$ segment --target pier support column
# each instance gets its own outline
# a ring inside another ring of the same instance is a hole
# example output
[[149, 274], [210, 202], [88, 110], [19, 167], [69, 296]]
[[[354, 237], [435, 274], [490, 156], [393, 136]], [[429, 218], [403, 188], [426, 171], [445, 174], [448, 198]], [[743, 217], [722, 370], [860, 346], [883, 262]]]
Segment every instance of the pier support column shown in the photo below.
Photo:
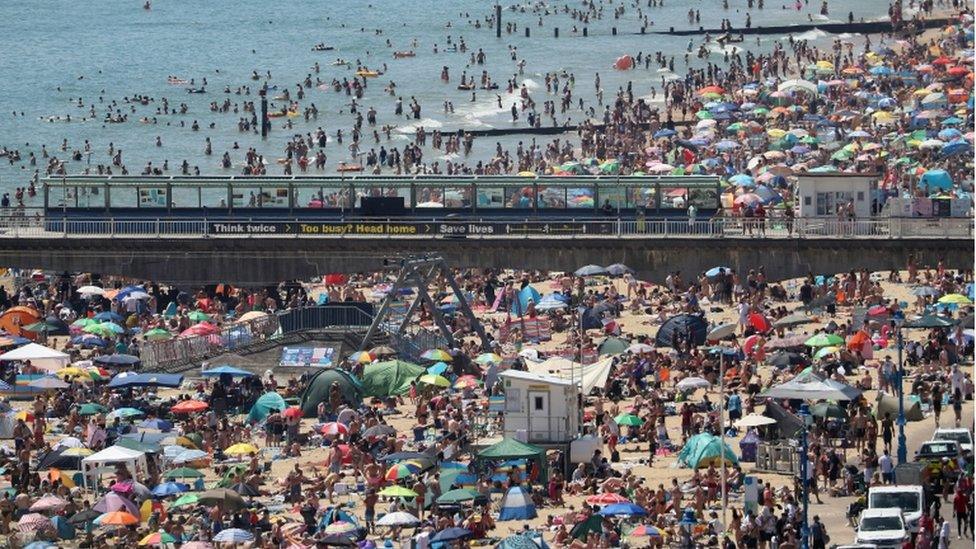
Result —
[[264, 85], [260, 91], [259, 91], [261, 107], [261, 115], [260, 119], [261, 127], [261, 134], [262, 138], [267, 137], [270, 129], [270, 122], [268, 116], [268, 110], [267, 89]]
[[496, 34], [496, 38], [501, 38], [502, 32], [502, 8], [500, 4], [495, 4], [495, 14]]

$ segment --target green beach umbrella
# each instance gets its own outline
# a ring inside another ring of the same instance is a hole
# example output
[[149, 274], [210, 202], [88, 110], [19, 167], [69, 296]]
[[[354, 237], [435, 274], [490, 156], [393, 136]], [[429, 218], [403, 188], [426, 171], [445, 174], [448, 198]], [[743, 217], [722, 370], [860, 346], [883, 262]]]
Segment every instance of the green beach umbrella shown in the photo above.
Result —
[[378, 492], [378, 495], [389, 497], [401, 497], [410, 498], [417, 497], [418, 494], [413, 490], [400, 486], [393, 485], [395, 486], [389, 486]]
[[148, 331], [144, 334], [145, 339], [152, 341], [158, 341], [171, 339], [173, 336], [170, 332], [164, 329], [160, 328], [155, 328]]
[[188, 318], [195, 322], [200, 322], [209, 321], [210, 319], [209, 315], [199, 310], [196, 310], [189, 313]]
[[200, 497], [198, 494], [190, 493], [182, 496], [170, 504], [170, 507], [174, 508], [192, 505], [198, 503]]
[[614, 420], [618, 425], [622, 425], [638, 427], [643, 425], [644, 421], [636, 415], [630, 414], [621, 414], [614, 418]]
[[201, 478], [205, 475], [198, 470], [188, 467], [180, 467], [166, 472], [163, 476], [166, 478]]
[[843, 345], [845, 340], [841, 337], [834, 334], [820, 333], [808, 339], [803, 344], [810, 347], [823, 347]]
[[79, 407], [78, 411], [79, 415], [85, 416], [89, 416], [107, 412], [109, 410], [100, 404], [96, 403], [84, 403]]
[[472, 490], [463, 488], [448, 491], [437, 498], [436, 501], [439, 504], [454, 504], [468, 501], [472, 501], [480, 495]]

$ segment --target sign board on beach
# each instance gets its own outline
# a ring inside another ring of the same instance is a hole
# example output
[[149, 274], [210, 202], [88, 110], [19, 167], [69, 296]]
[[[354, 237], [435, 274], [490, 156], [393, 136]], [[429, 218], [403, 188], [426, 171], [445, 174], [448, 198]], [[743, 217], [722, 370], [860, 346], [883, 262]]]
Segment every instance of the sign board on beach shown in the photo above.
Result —
[[208, 233], [221, 236], [246, 235], [283, 235], [331, 237], [342, 236], [452, 236], [456, 237], [477, 236], [561, 235], [614, 234], [616, 225], [612, 222], [549, 222], [541, 221], [507, 222], [486, 221], [472, 222], [450, 221], [435, 222], [387, 221], [380, 222], [364, 221], [347, 222], [335, 221], [313, 222], [268, 222], [254, 221], [240, 222], [236, 221], [220, 222], [209, 222]]

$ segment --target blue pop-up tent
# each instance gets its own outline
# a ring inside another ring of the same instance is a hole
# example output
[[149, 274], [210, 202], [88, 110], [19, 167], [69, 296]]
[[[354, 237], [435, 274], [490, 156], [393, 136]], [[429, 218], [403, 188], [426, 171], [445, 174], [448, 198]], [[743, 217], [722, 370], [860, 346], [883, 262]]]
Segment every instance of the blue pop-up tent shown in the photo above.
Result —
[[530, 286], [527, 286], [519, 292], [514, 300], [510, 310], [512, 314], [519, 315], [523, 315], [527, 312], [529, 303], [530, 301], [537, 304], [541, 301], [541, 294]]
[[499, 516], [499, 521], [518, 520], [525, 520], [534, 518], [538, 515], [536, 509], [528, 492], [519, 486], [514, 486], [506, 493], [501, 502], [501, 508]]

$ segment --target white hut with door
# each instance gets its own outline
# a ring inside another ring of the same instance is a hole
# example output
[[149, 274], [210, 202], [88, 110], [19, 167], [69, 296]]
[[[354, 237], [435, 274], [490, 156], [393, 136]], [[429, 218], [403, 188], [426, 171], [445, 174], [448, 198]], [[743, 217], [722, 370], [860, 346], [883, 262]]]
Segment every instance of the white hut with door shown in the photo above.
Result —
[[580, 410], [580, 390], [577, 382], [554, 376], [511, 370], [499, 374], [505, 394], [504, 436], [531, 443], [566, 443], [576, 438], [579, 432]]

